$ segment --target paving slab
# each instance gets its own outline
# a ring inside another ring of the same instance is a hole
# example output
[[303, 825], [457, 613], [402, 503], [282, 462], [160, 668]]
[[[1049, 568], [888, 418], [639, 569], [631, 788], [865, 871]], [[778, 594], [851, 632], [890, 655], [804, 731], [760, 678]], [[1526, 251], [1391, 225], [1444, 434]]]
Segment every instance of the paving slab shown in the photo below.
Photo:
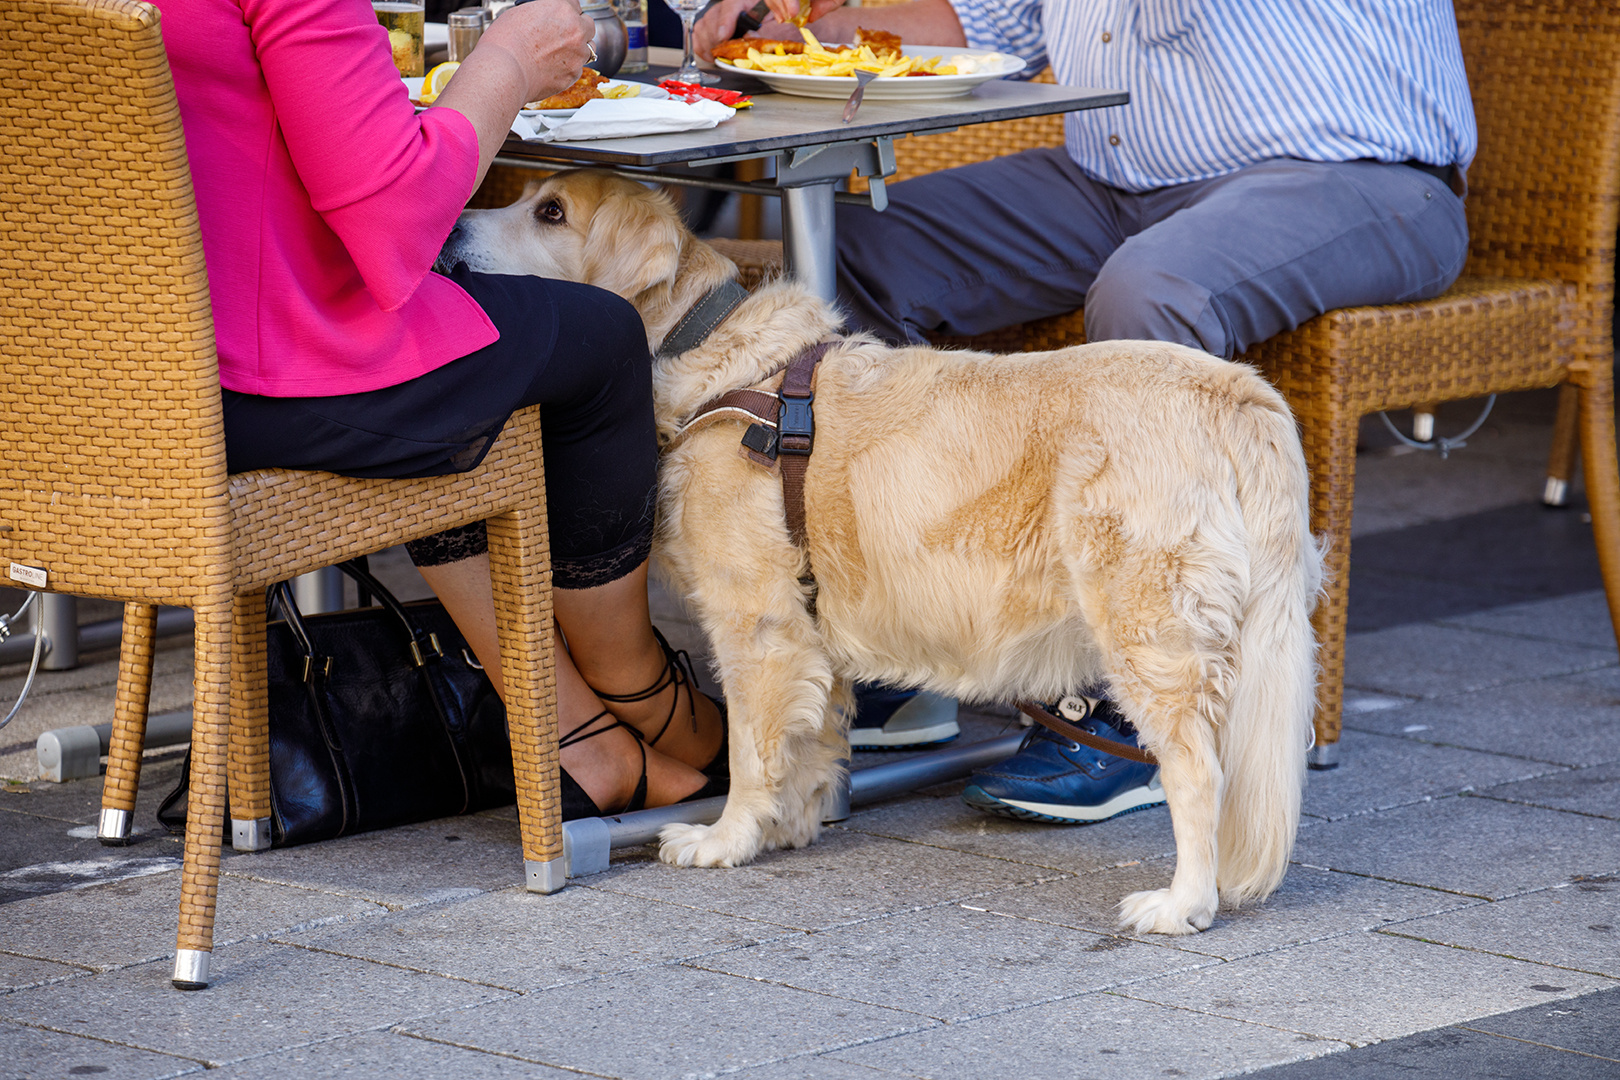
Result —
[[[6, 906], [0, 916], [0, 946], [15, 953], [102, 971], [174, 957], [180, 886], [178, 870], [134, 878], [17, 901]], [[215, 947], [327, 923], [380, 915], [386, 910], [371, 901], [223, 875], [218, 888]]]
[[766, 853], [750, 865], [729, 869], [676, 868], [660, 863], [648, 848], [639, 862], [622, 861], [590, 880], [591, 887], [799, 930], [816, 930], [911, 909], [937, 905], [1038, 878], [1039, 870], [1015, 863], [831, 828], [806, 849]]
[[458, 1080], [533, 1078], [540, 1080], [578, 1080], [578, 1074], [504, 1056], [470, 1050], [392, 1032], [367, 1032], [253, 1058], [208, 1072], [210, 1080], [323, 1080], [400, 1080], [404, 1078], [454, 1078]]
[[1489, 899], [1550, 887], [1577, 878], [1608, 874], [1620, 869], [1620, 823], [1461, 795], [1313, 826], [1300, 832], [1293, 858], [1300, 863]]
[[1399, 708], [1346, 712], [1345, 729], [1407, 738], [1413, 741], [1461, 747], [1569, 766], [1588, 766], [1620, 761], [1620, 670], [1605, 669], [1573, 676], [1516, 683], [1484, 691], [1449, 695]]
[[[1406, 921], [1386, 928], [1385, 932], [1426, 941], [1620, 978], [1620, 877], [1602, 877], [1489, 903], [1473, 905], [1438, 915]], [[1620, 1027], [1613, 1036], [1620, 1041]]]
[[0, 1021], [0, 1051], [4, 1056], [3, 1074], [10, 1080], [55, 1080], [62, 1077], [95, 1076], [102, 1080], [155, 1080], [205, 1071], [201, 1062], [53, 1031], [35, 1029]]
[[1611, 1066], [1607, 1076], [1614, 1076], [1620, 1063], [1620, 990], [1608, 990], [1549, 1005], [1539, 1006], [1473, 1021], [1468, 1026], [1474, 1030], [1513, 1039], [1523, 1040], [1605, 1059]]
[[1607, 606], [1605, 591], [1600, 588], [1557, 598], [1503, 606], [1442, 620], [1442, 624], [1462, 628], [1590, 647], [1615, 653], [1615, 633]]
[[[1481, 902], [1446, 893], [1309, 867], [1292, 865], [1278, 890], [1263, 902], [1237, 909], [1223, 908], [1210, 928], [1198, 934], [1179, 937], [1125, 934], [1128, 938], [1211, 957], [1229, 960], [1342, 934], [1374, 929]], [[1136, 890], [1162, 887], [1170, 881], [1171, 861], [1165, 860], [1014, 889], [967, 902], [993, 912], [1051, 924], [1108, 933], [1113, 931], [1118, 900]]]
[[1211, 962], [1206, 958], [1160, 946], [952, 905], [870, 921], [809, 935], [799, 935], [687, 962], [692, 966], [777, 983], [842, 998], [911, 1011], [930, 1018], [952, 1022], [1110, 987], [1120, 982]]
[[1375, 933], [1340, 936], [1268, 954], [1149, 979], [1112, 992], [1125, 996], [1359, 1045], [1620, 985], [1598, 976]]
[[524, 875], [521, 842], [514, 813], [502, 816], [468, 815], [345, 837], [321, 843], [260, 852], [230, 860], [225, 869], [228, 874], [368, 900], [396, 909], [475, 895], [521, 883]]
[[1541, 679], [1615, 665], [1613, 650], [1550, 642], [1425, 623], [1395, 627], [1346, 638], [1345, 682], [1359, 689], [1427, 698], [1501, 686], [1531, 679]]
[[831, 1054], [795, 1057], [745, 1069], [733, 1074], [741, 1080], [909, 1080], [920, 1075], [912, 1070], [901, 1070], [876, 1067], [843, 1060]]
[[1334, 820], [1511, 781], [1529, 779], [1561, 771], [1563, 767], [1502, 754], [1465, 749], [1346, 728], [1341, 737], [1341, 764], [1335, 769], [1309, 772], [1302, 811], [1315, 817]]
[[1171, 1076], [1201, 1080], [1321, 1054], [1343, 1045], [1268, 1027], [1149, 1003], [1104, 992], [1072, 997], [1055, 1006], [1038, 1006], [934, 1028], [832, 1052], [831, 1059], [882, 1068], [908, 1076], [935, 1078], [973, 1077], [977, 1080], [1029, 1080], [1033, 1077], [1081, 1077], [1096, 1080]]
[[1274, 1067], [1252, 1074], [1262, 1080], [1452, 1080], [1459, 1077], [1474, 1080], [1611, 1080], [1615, 1074], [1614, 1060], [1591, 1057], [1536, 1044], [1483, 1033], [1464, 1026], [1452, 1026], [1292, 1064]]
[[1082, 873], [1173, 854], [1175, 847], [1169, 812], [1162, 805], [1091, 825], [1058, 825], [1016, 821], [987, 814], [970, 808], [960, 800], [961, 783], [956, 783], [871, 807], [857, 813], [841, 827], [853, 832], [900, 839], [910, 843], [1005, 860], [1061, 873]]
[[171, 987], [172, 965], [158, 962], [16, 992], [0, 998], [0, 1018], [217, 1064], [315, 1042], [511, 996], [491, 988], [286, 946], [245, 944], [215, 950], [209, 988], [199, 992], [180, 992]]
[[763, 938], [793, 933], [778, 927], [575, 884], [559, 893], [545, 897], [516, 888], [394, 915], [384, 922], [352, 924], [297, 935], [300, 946], [521, 991], [543, 988], [755, 944]]
[[914, 1014], [671, 964], [550, 990], [400, 1025], [402, 1031], [468, 1048], [504, 1052], [547, 1065], [629, 1080], [711, 1074], [913, 1030], [933, 1023]]
[[[14, 990], [86, 974], [88, 969], [0, 951], [0, 994]], [[15, 947], [8, 935], [3, 941], [9, 947]]]
[[1476, 794], [1484, 797], [1620, 820], [1620, 762], [1606, 765], [1556, 772], [1537, 779], [1506, 783], [1480, 789]]

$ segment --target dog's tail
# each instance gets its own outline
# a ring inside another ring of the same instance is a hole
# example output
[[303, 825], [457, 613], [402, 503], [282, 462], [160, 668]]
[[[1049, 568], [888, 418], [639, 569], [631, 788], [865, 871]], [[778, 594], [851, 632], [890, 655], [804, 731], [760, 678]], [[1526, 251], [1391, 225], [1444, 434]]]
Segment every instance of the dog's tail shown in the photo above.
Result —
[[1224, 782], [1218, 832], [1218, 886], [1222, 900], [1230, 904], [1262, 899], [1278, 886], [1286, 870], [1298, 825], [1307, 751], [1315, 702], [1316, 656], [1310, 617], [1321, 586], [1321, 553], [1308, 528], [1308, 474], [1294, 419], [1280, 395], [1257, 376], [1244, 373], [1251, 390], [1232, 412], [1229, 448], [1238, 481], [1238, 498], [1249, 542], [1250, 584], [1238, 640], [1237, 675], [1218, 743]]

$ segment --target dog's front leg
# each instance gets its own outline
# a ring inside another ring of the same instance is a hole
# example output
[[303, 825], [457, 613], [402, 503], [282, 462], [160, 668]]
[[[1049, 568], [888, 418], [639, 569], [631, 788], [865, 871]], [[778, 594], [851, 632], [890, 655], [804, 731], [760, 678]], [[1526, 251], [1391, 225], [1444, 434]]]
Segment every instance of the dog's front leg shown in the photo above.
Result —
[[847, 742], [829, 700], [833, 681], [827, 659], [807, 614], [801, 611], [785, 618], [739, 619], [734, 615], [711, 633], [729, 710], [731, 788], [723, 816], [712, 826], [670, 825], [660, 833], [660, 858], [678, 866], [730, 867], [751, 861], [760, 851], [803, 846], [818, 837], [826, 806], [841, 778], [840, 759], [847, 756]]

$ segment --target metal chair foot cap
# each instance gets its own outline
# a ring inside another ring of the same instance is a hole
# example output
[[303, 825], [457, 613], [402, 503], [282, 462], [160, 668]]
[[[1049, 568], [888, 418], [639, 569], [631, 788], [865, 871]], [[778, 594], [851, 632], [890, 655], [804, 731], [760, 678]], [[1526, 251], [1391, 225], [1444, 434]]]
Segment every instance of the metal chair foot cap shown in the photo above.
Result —
[[567, 882], [566, 863], [563, 856], [548, 860], [525, 860], [526, 882], [526, 891], [546, 894], [555, 893], [565, 887]]
[[272, 846], [271, 818], [249, 819], [236, 819], [232, 818], [232, 848], [238, 852], [249, 852], [267, 850]]
[[103, 808], [100, 813], [98, 823], [97, 838], [104, 846], [124, 846], [130, 843], [132, 828], [130, 811]]
[[174, 974], [172, 983], [176, 989], [188, 991], [205, 989], [208, 985], [208, 981], [211, 953], [203, 950], [179, 949], [176, 954]]
[[1567, 504], [1568, 490], [1568, 480], [1550, 476], [1546, 480], [1542, 502], [1549, 507], [1562, 507]]
[[1310, 769], [1318, 771], [1324, 771], [1336, 768], [1339, 764], [1338, 743], [1318, 743], [1307, 752], [1307, 764]]

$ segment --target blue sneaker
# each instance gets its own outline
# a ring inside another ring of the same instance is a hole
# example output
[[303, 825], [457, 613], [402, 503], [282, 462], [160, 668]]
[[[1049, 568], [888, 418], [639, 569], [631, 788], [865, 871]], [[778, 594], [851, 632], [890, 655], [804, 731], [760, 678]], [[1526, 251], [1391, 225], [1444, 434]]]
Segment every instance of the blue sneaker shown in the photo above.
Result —
[[898, 690], [875, 684], [860, 683], [855, 686], [855, 710], [849, 735], [851, 750], [908, 750], [949, 741], [960, 735], [956, 700], [926, 691]]
[[[1086, 747], [1038, 725], [1032, 729], [1012, 757], [973, 774], [961, 797], [968, 805], [987, 812], [1023, 820], [1069, 824], [1090, 824], [1166, 802], [1155, 765], [1142, 764]], [[1135, 729], [1105, 700], [1069, 697], [1060, 706], [1061, 714], [1097, 737], [1138, 746]]]

